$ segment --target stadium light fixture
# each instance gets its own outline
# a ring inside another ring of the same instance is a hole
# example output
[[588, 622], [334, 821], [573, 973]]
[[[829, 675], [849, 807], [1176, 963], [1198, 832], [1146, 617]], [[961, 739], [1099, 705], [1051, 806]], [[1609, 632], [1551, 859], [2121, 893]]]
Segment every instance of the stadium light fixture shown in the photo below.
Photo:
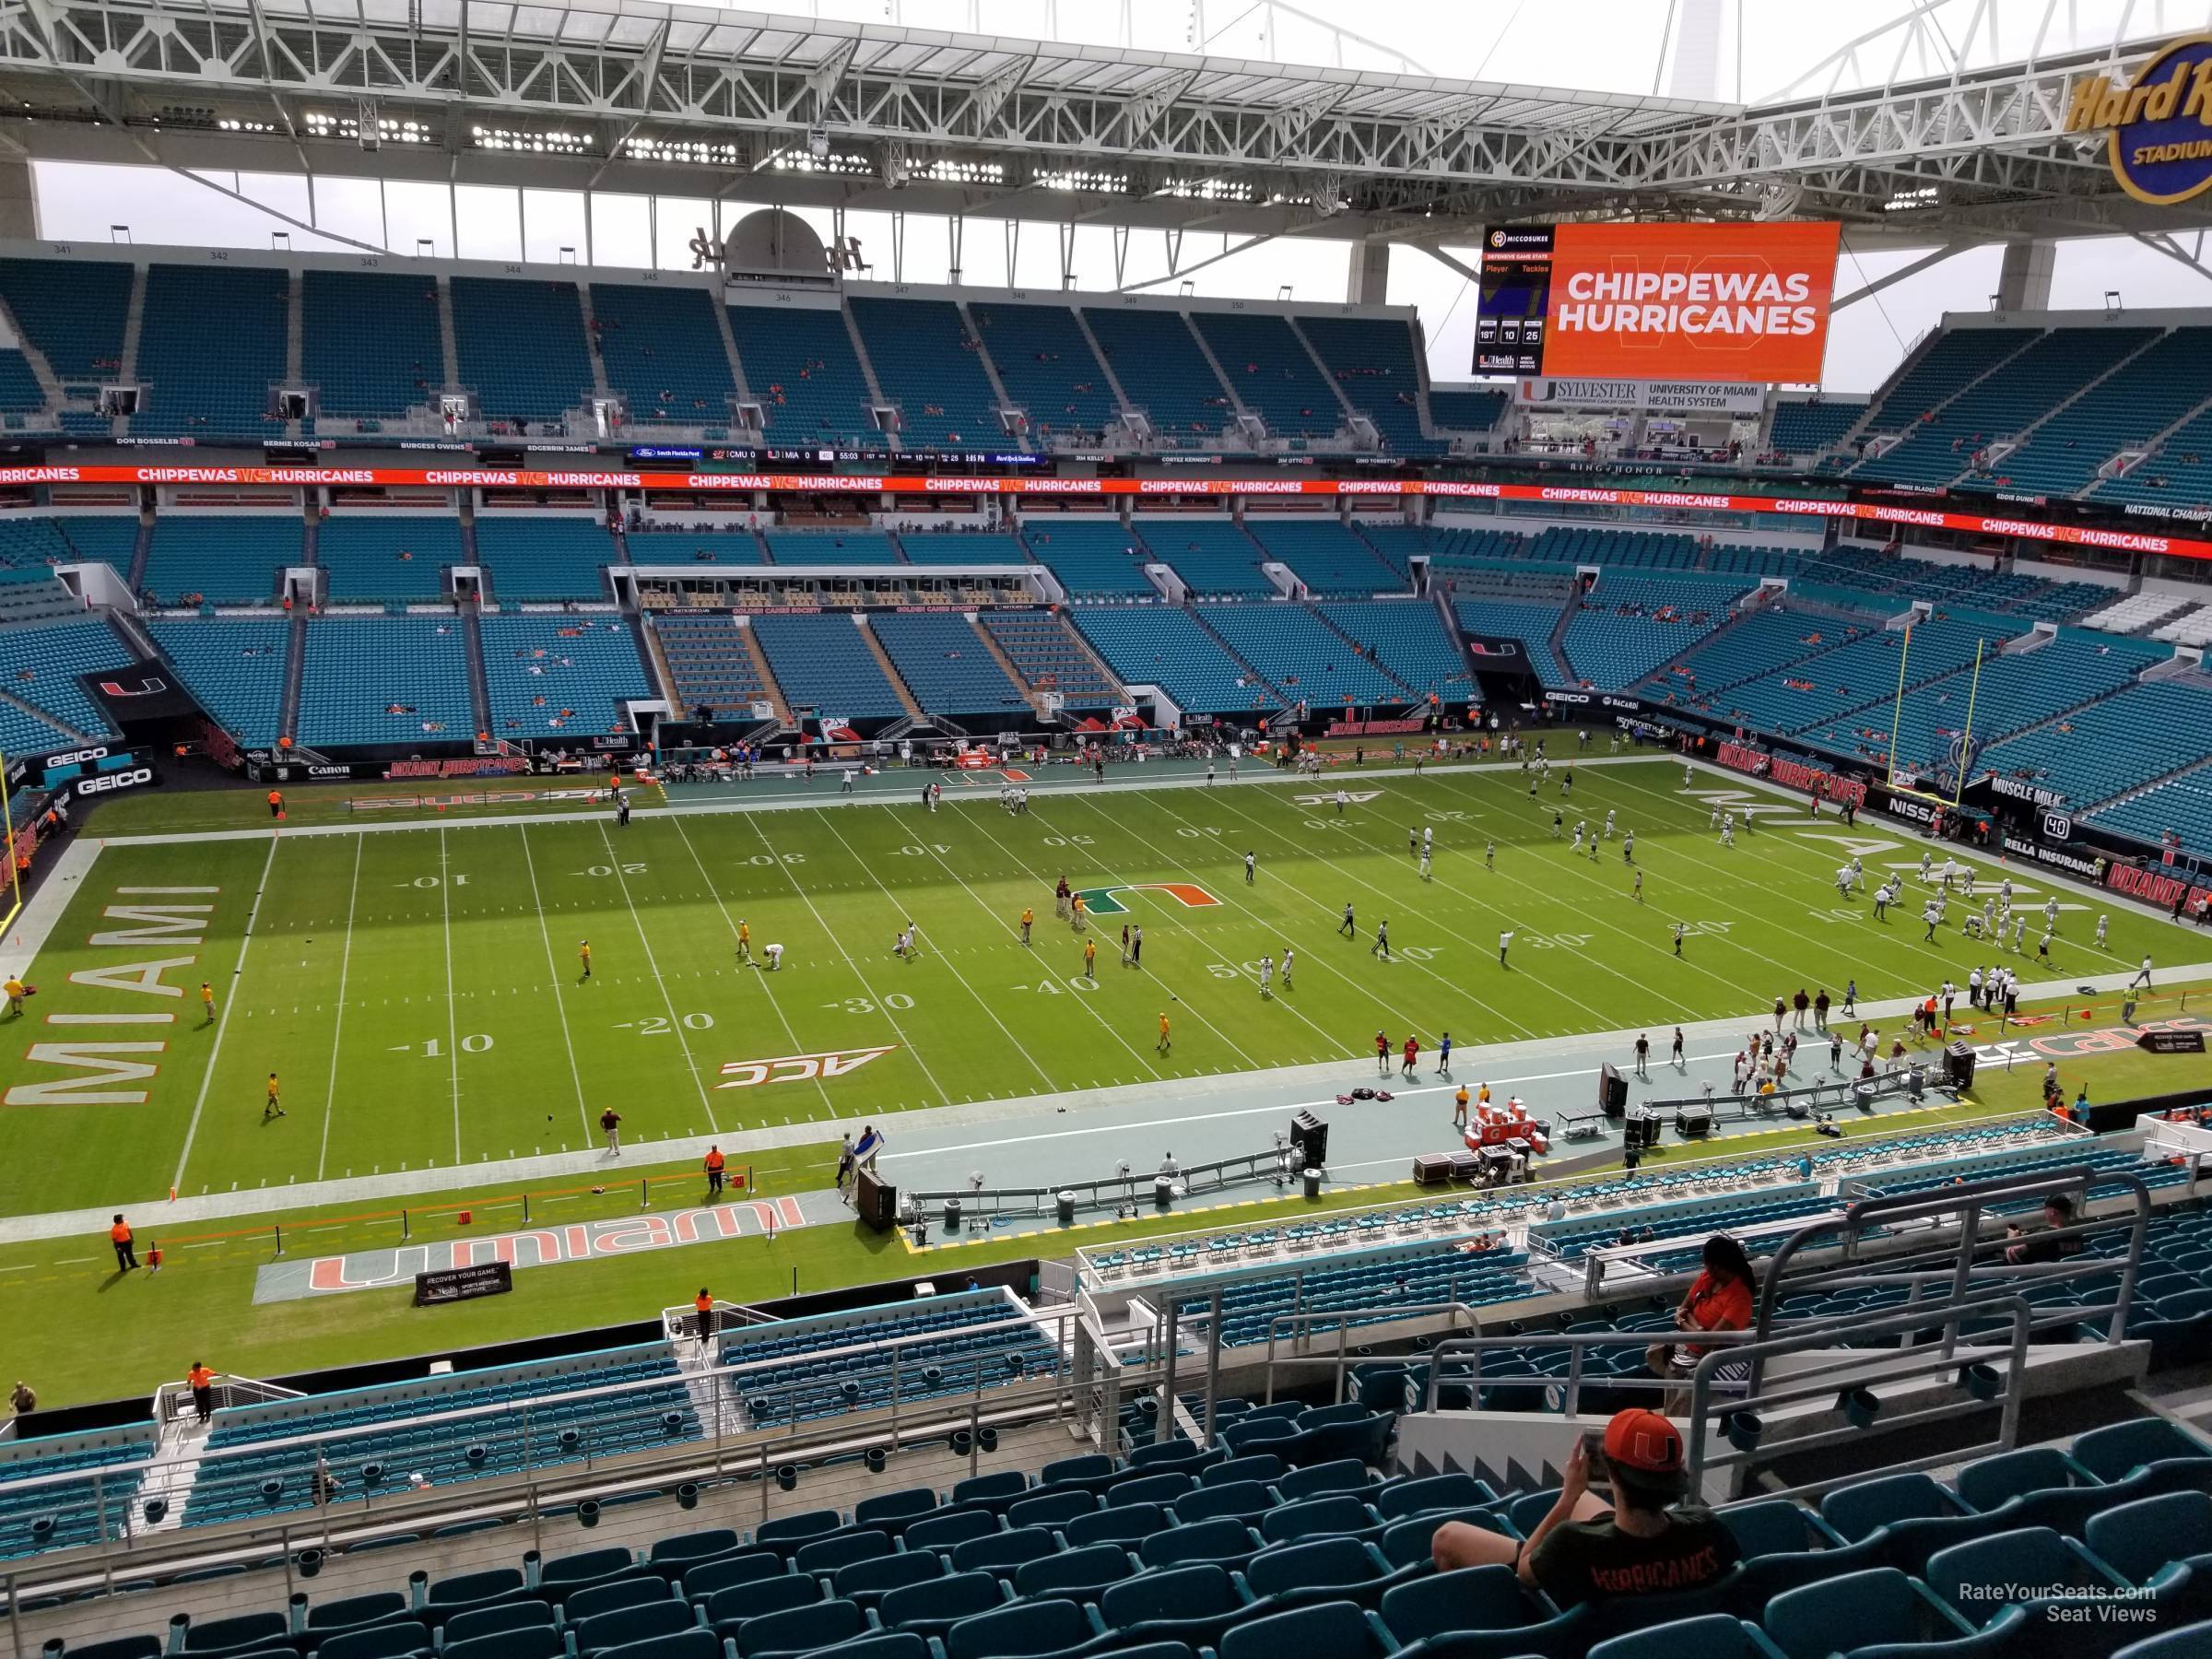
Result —
[[2109, 320], [2116, 318], [2122, 313], [2124, 308], [2121, 292], [2114, 289], [2104, 291], [2105, 316]]

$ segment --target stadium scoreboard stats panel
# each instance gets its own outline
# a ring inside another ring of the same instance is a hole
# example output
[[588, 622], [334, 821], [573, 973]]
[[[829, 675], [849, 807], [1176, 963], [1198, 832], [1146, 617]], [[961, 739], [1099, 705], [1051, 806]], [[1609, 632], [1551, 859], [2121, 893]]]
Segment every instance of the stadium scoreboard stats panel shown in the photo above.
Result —
[[1474, 371], [1477, 374], [1535, 375], [1544, 373], [1544, 341], [1550, 304], [1550, 276], [1555, 231], [1551, 226], [1494, 229], [1485, 235], [1479, 288]]

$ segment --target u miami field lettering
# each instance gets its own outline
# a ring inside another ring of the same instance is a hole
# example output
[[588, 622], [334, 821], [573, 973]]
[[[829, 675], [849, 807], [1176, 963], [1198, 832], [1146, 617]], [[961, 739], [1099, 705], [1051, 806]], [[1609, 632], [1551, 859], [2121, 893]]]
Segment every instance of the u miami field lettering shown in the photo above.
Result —
[[1167, 894], [1187, 908], [1199, 909], [1218, 906], [1222, 902], [1204, 888], [1193, 883], [1166, 882], [1113, 885], [1077, 890], [1088, 911], [1094, 915], [1124, 913], [1130, 908], [1117, 896], [1138, 891], [1154, 891]]

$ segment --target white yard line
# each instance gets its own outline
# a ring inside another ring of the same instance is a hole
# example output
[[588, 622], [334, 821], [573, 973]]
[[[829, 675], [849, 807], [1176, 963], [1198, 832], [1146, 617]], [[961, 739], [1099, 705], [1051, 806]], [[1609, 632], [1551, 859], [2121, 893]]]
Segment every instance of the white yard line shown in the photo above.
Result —
[[821, 914], [809, 895], [755, 820], [747, 820], [768, 852], [774, 857], [778, 867], [830, 941], [834, 945], [866, 994], [898, 1038], [905, 1053], [912, 1056], [941, 1104], [952, 1104], [952, 1097], [938, 1081], [895, 1017], [844, 945]]
[[359, 874], [365, 841], [357, 840], [357, 855], [350, 883], [346, 933], [341, 962], [341, 977], [334, 1019], [331, 1064], [326, 1089], [325, 1109], [315, 1180], [322, 1181], [325, 1175], [330, 1131], [335, 1113], [335, 1090], [349, 969], [350, 947]]
[[[1535, 1035], [1528, 1028], [1510, 1018], [1472, 994], [1465, 982], [1452, 981], [1416, 959], [1405, 956], [1404, 960], [1470, 1001], [1478, 1011], [1495, 1020], [1500, 1028], [1510, 1028], [1524, 1037]], [[1324, 952], [1309, 950], [1309, 958], [1363, 996], [1387, 1011], [1397, 1022], [1410, 1028], [1418, 1024], [1372, 989], [1350, 978], [1330, 961]], [[1293, 880], [1279, 878], [1272, 869], [1264, 872], [1274, 888], [1308, 900], [1332, 917], [1341, 917], [1339, 911]], [[1301, 845], [1270, 826], [1240, 811], [1238, 816], [1244, 817], [1291, 849], [1293, 859], [1303, 857]], [[1190, 828], [1198, 828], [1171, 808], [1162, 808]]]
[[39, 885], [0, 942], [0, 977], [28, 978], [31, 964], [78, 889], [84, 886], [105, 842], [81, 833], [70, 841], [46, 870]]
[[[1086, 998], [1088, 994], [1077, 991], [1077, 998], [1105, 1032], [1122, 1046], [1139, 1065], [1144, 1067], [1156, 1080], [1162, 1076], [1156, 1065], [1119, 1033], [1096, 1006]], [[998, 917], [943, 855], [932, 849], [932, 854], [987, 914], [992, 914], [994, 920], [1019, 944], [1018, 924]], [[1015, 859], [1017, 865], [1033, 876], [1035, 872], [988, 830], [982, 830], [984, 836]]]
[[720, 1133], [711, 1099], [686, 1035], [686, 1028], [661, 973], [641, 920], [629, 892], [619, 855], [615, 851], [602, 815], [598, 828], [609, 856], [609, 865], [623, 893], [649, 969], [662, 994], [672, 1030], [677, 1035], [696, 1088], [711, 1132]]
[[554, 993], [566, 1054], [577, 1097], [582, 1137], [582, 1144], [587, 1148], [591, 1146], [592, 1124], [565, 1009], [562, 979], [552, 950], [545, 910], [535, 872], [535, 864], [524, 826], [520, 830], [526, 868], [533, 891], [534, 908], [538, 915], [550, 985]]
[[[1622, 927], [1597, 919], [1599, 914], [1561, 893], [1542, 888], [1502, 871], [1486, 870], [1486, 876], [1491, 874], [1538, 899], [1566, 904], [1575, 914], [1592, 919], [1590, 923], [1633, 943], [1643, 943]], [[1501, 924], [1519, 934], [1524, 927], [1502, 906], [1477, 897], [1474, 892], [1453, 882], [1449, 877], [1432, 875], [1431, 885], [1458, 896], [1496, 916]], [[1592, 970], [1620, 981], [1632, 989], [1647, 988], [1649, 982], [1641, 982], [1634, 975], [1612, 964], [1606, 958], [1578, 946], [1559, 945], [1555, 947], [1581, 959]], [[1554, 997], [1578, 1007], [1595, 1020], [1605, 1020], [1603, 1011], [1540, 980]], [[1700, 969], [1696, 971], [1749, 999], [1753, 1007], [1765, 1006], [1754, 992], [1709, 970]], [[1362, 849], [1395, 857], [1394, 846], [1376, 841], [1354, 828], [1349, 838]], [[1693, 1021], [1700, 1018], [1696, 1011], [1679, 1001], [1669, 999], [1673, 1019]], [[1537, 935], [1532, 932], [1525, 947], [1533, 946]], [[1664, 955], [1670, 954], [1654, 944], [1650, 947]], [[1562, 858], [1568, 842], [1559, 842]], [[1512, 970], [1516, 972], [1529, 972], [1525, 967]], [[1443, 930], [1462, 938], [1453, 929]], [[1324, 858], [1324, 862], [1334, 865], [1334, 861]], [[1593, 824], [1592, 830], [1594, 834], [1598, 827]]]
[[[936, 951], [937, 959], [947, 966], [962, 987], [979, 1005], [1013, 1047], [1031, 1067], [1048, 1089], [1056, 1087], [1055, 1081], [999, 1017], [989, 1000], [977, 992], [947, 952]], [[856, 853], [830, 820], [825, 818], [822, 822], [895, 907], [897, 899], [867, 861]]]
[[228, 994], [224, 996], [211, 1048], [171, 1184], [172, 1189], [182, 1189], [186, 1167], [196, 1135], [231, 1013], [235, 1005], [258, 910], [266, 890], [278, 841], [272, 835], [268, 853], [241, 935], [239, 953]]
[[[1177, 1006], [1218, 1038], [1247, 1066], [1257, 1068], [1260, 1063], [1238, 1043], [1230, 1034], [1203, 1014], [1194, 1004], [1183, 1001], [1172, 989], [1171, 984], [1155, 970], [1143, 970], [1139, 971], [1146, 972], [1163, 989], [1168, 990]], [[1326, 1031], [1309, 1019], [1292, 1005], [1287, 1003], [1282, 1006], [1315, 1032], [1322, 1041], [1324, 1058], [1345, 1057], [1357, 1058], [1356, 1053], [1346, 1048]], [[1188, 922], [1172, 911], [1163, 908], [1161, 914], [1181, 932], [1194, 937], [1202, 937]], [[1041, 828], [1052, 830], [1051, 822], [1032, 809], [1027, 816], [1034, 816]], [[1110, 884], [1120, 885], [1115, 872], [1101, 870]], [[1092, 923], [1093, 927], [1102, 927], [1106, 924], [1094, 915]], [[1337, 1055], [1329, 1054], [1332, 1047], [1337, 1049]], [[1137, 924], [1133, 914], [1132, 924]]]
[[451, 878], [447, 857], [447, 841], [444, 827], [440, 827], [440, 877], [449, 1020], [449, 1070], [451, 1082], [454, 1162], [459, 1165], [463, 1159], [459, 1076], [458, 1072], [457, 995], [453, 969], [453, 944], [450, 917]]
[[[737, 924], [733, 919], [711, 873], [698, 853], [680, 819], [675, 823], [679, 836], [695, 863], [734, 940], [737, 937]], [[771, 1006], [786, 1034], [794, 1053], [804, 1053], [804, 1048], [765, 975], [758, 976]], [[824, 1082], [818, 1076], [813, 1080], [826, 1108], [834, 1111]]]

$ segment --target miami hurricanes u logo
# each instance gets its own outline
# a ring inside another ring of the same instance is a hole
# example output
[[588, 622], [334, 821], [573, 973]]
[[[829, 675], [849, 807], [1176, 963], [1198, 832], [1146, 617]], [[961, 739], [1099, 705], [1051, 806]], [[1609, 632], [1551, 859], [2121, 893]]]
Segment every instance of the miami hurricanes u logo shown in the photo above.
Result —
[[1112, 885], [1079, 890], [1078, 895], [1092, 915], [1124, 913], [1129, 909], [1116, 895], [1138, 891], [1159, 891], [1171, 896], [1186, 908], [1206, 908], [1218, 906], [1222, 902], [1201, 886], [1184, 882], [1163, 882]]

